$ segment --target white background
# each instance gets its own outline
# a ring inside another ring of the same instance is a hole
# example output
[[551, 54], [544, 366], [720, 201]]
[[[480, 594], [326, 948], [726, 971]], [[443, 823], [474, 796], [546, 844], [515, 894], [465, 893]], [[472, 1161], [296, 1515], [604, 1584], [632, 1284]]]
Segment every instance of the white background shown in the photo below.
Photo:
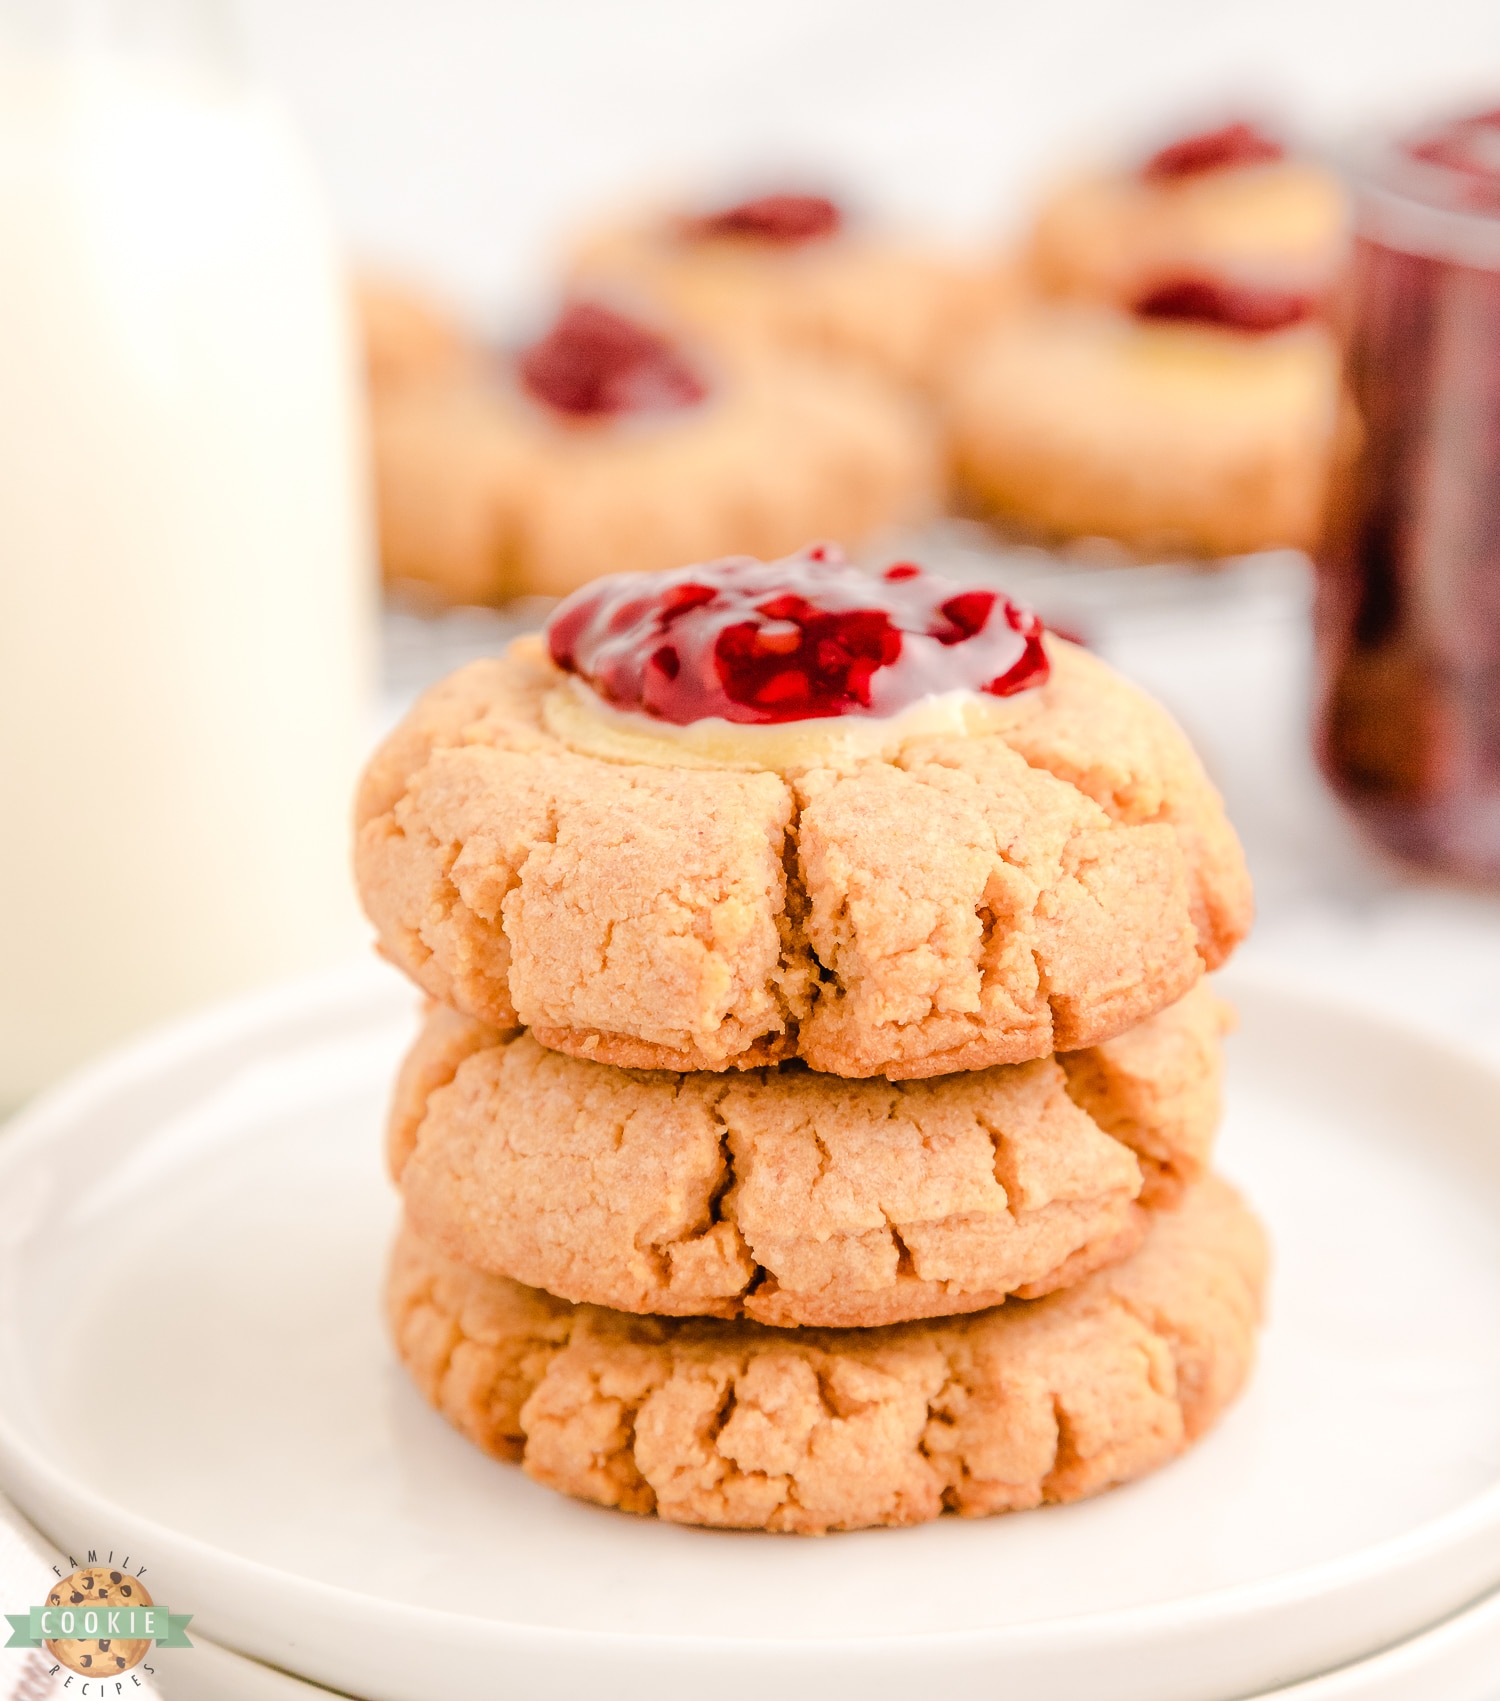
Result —
[[777, 170], [829, 182], [874, 207], [958, 233], [982, 234], [1013, 222], [1037, 178], [1070, 153], [1172, 131], [1180, 121], [1248, 102], [1289, 118], [1314, 141], [1333, 141], [1371, 118], [1473, 99], [1500, 102], [1500, 3], [1492, 0], [787, 0], [237, 0], [253, 62], [291, 104], [318, 159], [340, 226], [360, 252], [427, 278], [498, 328], [534, 279], [549, 237], [617, 196], [658, 180], [728, 182]]

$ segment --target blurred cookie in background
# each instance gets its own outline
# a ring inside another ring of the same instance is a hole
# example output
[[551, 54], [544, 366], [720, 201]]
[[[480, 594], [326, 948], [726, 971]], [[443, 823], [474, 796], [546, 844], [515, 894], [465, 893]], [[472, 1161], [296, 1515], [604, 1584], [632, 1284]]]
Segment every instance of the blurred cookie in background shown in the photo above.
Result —
[[375, 504], [383, 578], [419, 592], [418, 601], [477, 603], [492, 600], [505, 568], [520, 471], [514, 445], [497, 423], [489, 393], [485, 352], [453, 313], [418, 286], [368, 273], [355, 280], [354, 296], [365, 367]]
[[576, 244], [570, 266], [575, 283], [640, 290], [718, 344], [774, 347], [853, 360], [905, 385], [930, 390], [968, 333], [1015, 293], [1010, 268], [869, 228], [825, 195], [783, 192], [766, 194], [715, 210], [650, 210], [587, 234]]
[[1000, 324], [974, 346], [950, 382], [948, 415], [958, 479], [969, 501], [985, 512], [1047, 536], [1108, 536], [1140, 550], [1220, 557], [1280, 546], [1310, 547], [1320, 522], [1338, 417], [1338, 356], [1327, 330], [1311, 323], [1264, 335], [1207, 321], [1146, 319], [1112, 310], [1040, 303]]
[[[643, 570], [730, 554], [782, 555], [817, 536], [865, 538], [889, 526], [923, 521], [941, 506], [943, 473], [937, 430], [921, 407], [857, 367], [800, 359], [768, 347], [714, 346], [596, 301], [566, 302], [546, 334], [516, 351], [492, 351], [469, 341], [460, 359], [434, 361], [424, 377], [411, 350], [434, 349], [437, 339], [392, 339], [390, 312], [369, 323], [373, 444], [382, 557], [387, 581], [413, 583], [441, 601], [491, 603], [526, 594], [562, 595], [604, 572]], [[408, 374], [394, 383], [379, 376], [394, 370]]]
[[362, 338], [367, 380], [371, 390], [380, 396], [406, 385], [453, 377], [474, 363], [476, 351], [455, 317], [420, 289], [389, 277], [365, 273], [353, 282], [357, 320]]
[[1324, 318], [1345, 262], [1347, 216], [1343, 189], [1332, 173], [1288, 155], [1284, 145], [1248, 123], [1234, 122], [1169, 144], [1135, 167], [1083, 177], [1055, 192], [1036, 219], [1019, 268], [1029, 298], [974, 340], [954, 367], [946, 395], [958, 481], [965, 500], [983, 512], [1048, 538], [1100, 536], [1138, 551], [1214, 558], [1278, 547], [1311, 547], [1319, 532], [1341, 413], [1338, 352]]
[[379, 547], [384, 580], [421, 603], [492, 604], [513, 593], [517, 577], [513, 565], [520, 496], [528, 477], [525, 448], [498, 405], [492, 386], [477, 371], [448, 381], [404, 386], [386, 395], [372, 386], [370, 427]]
[[1349, 237], [1346, 193], [1336, 175], [1314, 163], [1291, 155], [1284, 144], [1253, 124], [1237, 121], [1172, 142], [1135, 166], [1087, 174], [1062, 185], [1042, 204], [1023, 257], [1026, 276], [1039, 293], [1135, 309], [1163, 290], [1195, 283], [1285, 295], [1309, 311], [1325, 301], [1341, 273]]

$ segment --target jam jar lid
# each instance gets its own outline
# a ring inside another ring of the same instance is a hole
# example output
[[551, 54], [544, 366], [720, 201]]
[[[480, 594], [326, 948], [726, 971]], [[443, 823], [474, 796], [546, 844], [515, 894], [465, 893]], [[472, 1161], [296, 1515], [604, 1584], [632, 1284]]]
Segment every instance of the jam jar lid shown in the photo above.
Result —
[[1500, 270], [1500, 107], [1418, 126], [1357, 149], [1349, 161], [1357, 234], [1392, 248], [1487, 270]]

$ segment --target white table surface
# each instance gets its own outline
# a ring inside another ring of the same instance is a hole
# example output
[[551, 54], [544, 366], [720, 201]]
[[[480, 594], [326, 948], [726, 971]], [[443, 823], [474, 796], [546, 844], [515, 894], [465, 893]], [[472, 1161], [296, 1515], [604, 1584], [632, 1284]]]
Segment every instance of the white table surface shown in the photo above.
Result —
[[1270, 111], [1316, 144], [1337, 143], [1353, 127], [1435, 107], [1493, 102], [1500, 83], [1500, 10], [1489, 0], [1048, 0], [1048, 4], [965, 0], [570, 0], [237, 0], [254, 62], [298, 119], [326, 185], [338, 227], [356, 253], [425, 278], [494, 329], [503, 331], [547, 276], [558, 236], [645, 187], [667, 183], [710, 192], [781, 175], [825, 182], [859, 208], [960, 239], [988, 239], [1021, 220], [1041, 181], [1074, 156], [1130, 147], [1229, 108]]

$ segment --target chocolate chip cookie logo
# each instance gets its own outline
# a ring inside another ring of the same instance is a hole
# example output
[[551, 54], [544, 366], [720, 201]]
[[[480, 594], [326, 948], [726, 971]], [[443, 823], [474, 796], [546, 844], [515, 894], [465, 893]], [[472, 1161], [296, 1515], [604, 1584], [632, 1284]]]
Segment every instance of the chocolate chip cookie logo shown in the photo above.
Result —
[[24, 1613], [4, 1615], [12, 1630], [5, 1648], [45, 1648], [55, 1662], [48, 1675], [61, 1679], [63, 1688], [84, 1698], [123, 1695], [141, 1683], [136, 1673], [154, 1642], [160, 1647], [192, 1648], [185, 1631], [192, 1614], [174, 1614], [154, 1601], [140, 1574], [129, 1570], [127, 1560], [115, 1565], [112, 1551], [101, 1564], [92, 1549], [85, 1565], [76, 1567], [50, 1590], [45, 1601]]

